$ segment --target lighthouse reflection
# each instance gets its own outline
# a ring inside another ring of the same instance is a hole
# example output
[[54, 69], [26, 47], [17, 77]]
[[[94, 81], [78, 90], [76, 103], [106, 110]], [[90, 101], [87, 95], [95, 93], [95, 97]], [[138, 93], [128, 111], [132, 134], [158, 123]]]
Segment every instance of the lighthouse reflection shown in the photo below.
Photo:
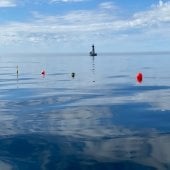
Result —
[[95, 56], [91, 56], [92, 60], [92, 70], [93, 78], [93, 82], [95, 82]]

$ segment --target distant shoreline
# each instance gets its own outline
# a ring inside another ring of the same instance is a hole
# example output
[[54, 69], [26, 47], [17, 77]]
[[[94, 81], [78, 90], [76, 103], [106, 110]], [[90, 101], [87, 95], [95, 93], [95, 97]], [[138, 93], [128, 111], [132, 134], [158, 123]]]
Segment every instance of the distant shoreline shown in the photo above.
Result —
[[[52, 53], [44, 52], [45, 53], [39, 52], [26, 53], [28, 52], [24, 53], [25, 52], [16, 52], [14, 53], [0, 53], [0, 56], [5, 55], [50, 55], [65, 56], [83, 56], [81, 55], [85, 56], [89, 56], [89, 55], [88, 51], [86, 54], [85, 52], [81, 53], [77, 52], [78, 53], [72, 52], [67, 52], [63, 53], [51, 52]], [[170, 51], [147, 51], [131, 52], [99, 52], [101, 51], [98, 52], [99, 56], [106, 55], [158, 55], [162, 54], [165, 55], [170, 55]]]

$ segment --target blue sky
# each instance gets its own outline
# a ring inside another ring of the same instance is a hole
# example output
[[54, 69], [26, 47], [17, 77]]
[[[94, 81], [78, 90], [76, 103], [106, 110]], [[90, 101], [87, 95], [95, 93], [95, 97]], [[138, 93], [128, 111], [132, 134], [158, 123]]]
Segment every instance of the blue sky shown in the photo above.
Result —
[[92, 43], [95, 43], [97, 52], [116, 52], [149, 51], [169, 51], [170, 43], [170, 0], [113, 0], [109, 1], [101, 0], [0, 0], [0, 47], [1, 53], [22, 52], [57, 52], [61, 53], [72, 52], [81, 52], [83, 53], [89, 51]]

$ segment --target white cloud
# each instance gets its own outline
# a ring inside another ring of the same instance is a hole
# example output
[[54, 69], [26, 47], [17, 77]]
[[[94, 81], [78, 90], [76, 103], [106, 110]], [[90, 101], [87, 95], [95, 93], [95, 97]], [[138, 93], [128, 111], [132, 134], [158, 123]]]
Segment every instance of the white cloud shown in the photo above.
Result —
[[162, 6], [163, 5], [163, 1], [161, 0], [159, 2], [159, 6]]
[[16, 2], [13, 0], [0, 0], [0, 7], [12, 7], [16, 6]]
[[48, 2], [53, 3], [64, 2], [62, 3], [70, 2], [81, 2], [86, 0], [51, 0]]
[[52, 4], [57, 3], [68, 3], [75, 2], [79, 2], [88, 1], [86, 0], [46, 0], [48, 1], [44, 0], [36, 0], [32, 1], [26, 0], [19, 1], [21, 0], [0, 0], [0, 8], [5, 7], [14, 7], [18, 5], [19, 4], [25, 5], [29, 3], [34, 4], [50, 3]]
[[104, 2], [100, 4], [99, 3], [99, 7], [105, 9], [117, 9], [117, 6], [112, 3], [114, 2]]
[[113, 12], [115, 8], [113, 4], [109, 2], [101, 3], [97, 10], [80, 10], [69, 12], [64, 15], [49, 16], [45, 16], [35, 12], [33, 14], [34, 18], [32, 22], [15, 22], [0, 26], [0, 34], [1, 44], [13, 42], [18, 42], [18, 43], [27, 41], [33, 43], [48, 43], [56, 41], [57, 42], [64, 41], [62, 42], [79, 41], [88, 41], [91, 39], [98, 39], [102, 40], [113, 39], [117, 42], [117, 40], [122, 41], [129, 40], [133, 41], [140, 38], [144, 40], [151, 37], [156, 39], [156, 37], [161, 36], [165, 38], [170, 38], [170, 33], [169, 29], [170, 23], [170, 2], [163, 3], [162, 1], [157, 5], [156, 5], [149, 10], [136, 13], [127, 19], [122, 19], [117, 17]]
[[160, 24], [164, 22], [170, 22], [170, 2], [164, 3], [161, 0], [161, 4], [159, 1], [159, 5], [155, 7], [154, 6], [151, 10], [147, 11], [141, 12], [134, 14], [134, 19], [132, 21], [134, 25], [138, 25], [140, 26], [144, 25], [148, 26], [149, 24], [149, 26], [155, 24]]

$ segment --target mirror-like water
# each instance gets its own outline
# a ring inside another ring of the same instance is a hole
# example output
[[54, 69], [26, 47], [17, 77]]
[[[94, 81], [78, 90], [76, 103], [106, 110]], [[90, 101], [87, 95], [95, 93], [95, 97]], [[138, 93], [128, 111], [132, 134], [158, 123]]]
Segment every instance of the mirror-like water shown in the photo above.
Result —
[[[166, 170], [170, 169], [170, 77], [169, 54], [149, 55], [140, 54], [126, 55], [100, 55], [96, 57], [77, 55], [78, 56], [40, 55], [14, 55], [0, 56], [0, 170], [36, 170], [40, 169], [44, 170], [67, 169], [92, 169], [101, 170], [105, 169], [126, 170], [153, 170], [157, 169]], [[140, 85], [136, 81], [136, 76], [138, 72], [142, 72], [144, 77], [143, 81]], [[41, 76], [42, 70], [45, 70], [46, 74]]]

